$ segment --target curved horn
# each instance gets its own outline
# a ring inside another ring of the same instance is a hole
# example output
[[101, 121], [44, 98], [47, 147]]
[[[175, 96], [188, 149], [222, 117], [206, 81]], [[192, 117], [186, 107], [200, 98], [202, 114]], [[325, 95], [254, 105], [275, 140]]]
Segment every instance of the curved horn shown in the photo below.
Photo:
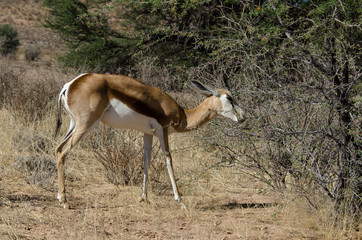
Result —
[[224, 85], [225, 85], [226, 89], [230, 91], [230, 87], [228, 81], [228, 77], [226, 73], [224, 72], [223, 71], [222, 77]]

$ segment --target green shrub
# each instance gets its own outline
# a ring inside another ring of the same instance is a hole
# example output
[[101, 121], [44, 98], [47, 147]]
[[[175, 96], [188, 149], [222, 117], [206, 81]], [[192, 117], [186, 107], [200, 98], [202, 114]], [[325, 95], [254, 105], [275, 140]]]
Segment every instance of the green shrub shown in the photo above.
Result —
[[11, 53], [15, 52], [19, 44], [19, 41], [17, 37], [18, 36], [18, 32], [14, 28], [7, 24], [0, 26], [0, 49], [1, 53], [5, 56]]

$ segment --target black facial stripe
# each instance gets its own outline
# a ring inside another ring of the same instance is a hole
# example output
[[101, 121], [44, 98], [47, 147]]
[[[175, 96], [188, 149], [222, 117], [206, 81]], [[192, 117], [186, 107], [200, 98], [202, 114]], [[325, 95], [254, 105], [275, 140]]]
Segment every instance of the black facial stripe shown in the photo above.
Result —
[[234, 109], [234, 106], [238, 104], [235, 104], [235, 101], [230, 95], [227, 95], [227, 99], [232, 105]]

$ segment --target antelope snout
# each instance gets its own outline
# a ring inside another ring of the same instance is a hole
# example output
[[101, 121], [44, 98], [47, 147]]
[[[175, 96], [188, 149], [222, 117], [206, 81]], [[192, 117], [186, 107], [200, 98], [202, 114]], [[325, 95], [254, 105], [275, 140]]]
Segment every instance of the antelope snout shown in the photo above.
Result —
[[238, 106], [235, 107], [235, 112], [237, 116], [237, 122], [240, 123], [244, 122], [245, 120], [245, 112]]

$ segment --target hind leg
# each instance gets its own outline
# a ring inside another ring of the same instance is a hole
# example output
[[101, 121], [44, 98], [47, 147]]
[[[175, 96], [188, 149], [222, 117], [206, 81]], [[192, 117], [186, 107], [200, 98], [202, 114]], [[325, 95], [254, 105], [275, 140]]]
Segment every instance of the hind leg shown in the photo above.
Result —
[[56, 149], [56, 159], [57, 163], [58, 179], [58, 193], [57, 197], [59, 201], [63, 206], [64, 208], [69, 209], [69, 205], [66, 201], [65, 189], [64, 182], [64, 166], [66, 154], [70, 151], [71, 147], [70, 142], [71, 137], [61, 143]]
[[57, 197], [60, 202], [63, 206], [64, 208], [69, 209], [69, 205], [67, 202], [66, 197], [64, 173], [64, 165], [66, 156], [75, 145], [84, 137], [86, 133], [94, 127], [98, 121], [94, 121], [94, 122], [90, 127], [86, 127], [90, 125], [85, 125], [77, 124], [73, 131], [69, 132], [68, 131], [67, 137], [63, 141], [56, 149], [56, 156], [58, 175], [58, 195]]

